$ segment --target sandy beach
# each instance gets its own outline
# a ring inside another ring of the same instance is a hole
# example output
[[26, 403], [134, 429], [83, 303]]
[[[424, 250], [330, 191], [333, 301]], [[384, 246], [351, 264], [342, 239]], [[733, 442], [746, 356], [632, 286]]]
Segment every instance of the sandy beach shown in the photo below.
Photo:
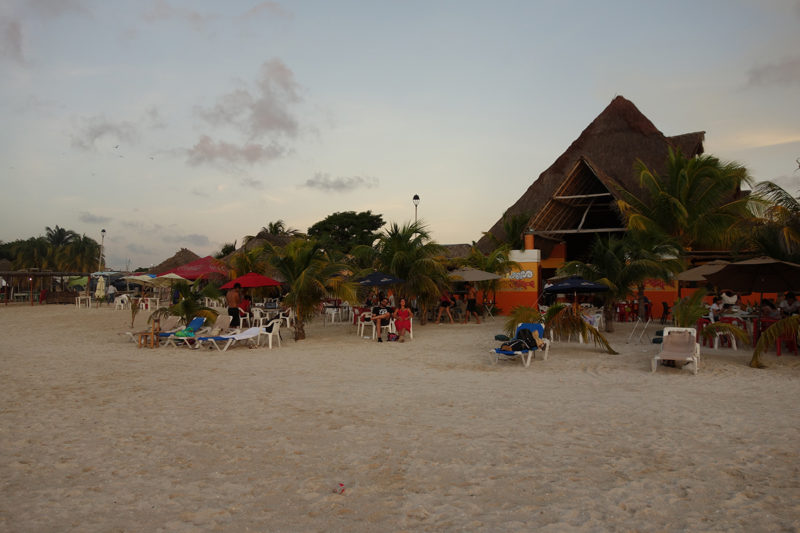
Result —
[[[87, 531], [795, 531], [800, 527], [800, 357], [766, 354], [767, 371], [747, 368], [750, 351], [703, 348], [699, 375], [669, 367], [650, 373], [650, 360], [658, 345], [626, 341], [631, 325], [619, 325], [610, 339], [619, 356], [602, 353], [591, 345], [556, 341], [546, 362], [490, 364], [488, 354], [502, 328], [502, 317], [479, 325], [415, 325], [413, 342], [380, 344], [357, 337], [354, 325], [310, 323], [307, 340], [295, 343], [285, 328], [281, 348], [235, 348], [225, 353], [184, 349], [139, 349], [118, 333], [132, 330], [128, 311], [20, 305], [0, 308], [1, 474], [0, 531]], [[140, 312], [134, 329], [142, 329], [147, 318]]]

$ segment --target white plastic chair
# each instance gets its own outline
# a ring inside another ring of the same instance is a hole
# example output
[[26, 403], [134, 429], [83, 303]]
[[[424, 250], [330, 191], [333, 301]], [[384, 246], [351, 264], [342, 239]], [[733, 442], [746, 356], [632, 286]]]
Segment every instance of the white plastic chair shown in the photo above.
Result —
[[114, 302], [115, 306], [115, 310], [123, 310], [130, 309], [131, 304], [128, 295], [122, 295], [114, 298]]
[[280, 327], [282, 322], [282, 318], [275, 318], [270, 321], [265, 326], [259, 327], [259, 330], [257, 344], [260, 345], [262, 336], [267, 336], [269, 348], [272, 349], [272, 341], [273, 337], [277, 338], [278, 347], [281, 347]]
[[375, 336], [375, 324], [372, 320], [372, 312], [364, 312], [359, 315], [358, 324], [358, 334], [360, 337], [364, 336], [364, 331], [366, 327], [372, 327], [372, 334], [371, 336], [374, 340]]

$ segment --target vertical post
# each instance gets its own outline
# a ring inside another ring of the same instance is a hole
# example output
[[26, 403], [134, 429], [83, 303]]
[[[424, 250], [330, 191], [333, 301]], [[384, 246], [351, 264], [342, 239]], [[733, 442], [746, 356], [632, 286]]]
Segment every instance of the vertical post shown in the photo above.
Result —
[[415, 194], [412, 199], [415, 209], [415, 216], [414, 221], [416, 225], [417, 222], [417, 208], [420, 201], [420, 199], [419, 195]]
[[106, 231], [107, 230], [103, 229], [101, 231], [101, 241], [100, 252], [98, 260], [98, 272], [102, 272], [103, 270], [103, 263], [102, 265], [103, 254], [104, 242], [104, 238]]

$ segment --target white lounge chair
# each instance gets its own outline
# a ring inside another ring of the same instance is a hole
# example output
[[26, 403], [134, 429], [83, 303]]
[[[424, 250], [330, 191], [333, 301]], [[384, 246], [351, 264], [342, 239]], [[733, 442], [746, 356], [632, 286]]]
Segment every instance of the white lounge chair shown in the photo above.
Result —
[[651, 371], [655, 372], [661, 361], [673, 361], [685, 363], [692, 363], [693, 374], [697, 374], [699, 365], [700, 353], [700, 345], [696, 341], [696, 328], [674, 327], [665, 327], [663, 333], [663, 340], [661, 344], [661, 351], [655, 355], [651, 363]]
[[254, 344], [257, 344], [260, 331], [263, 328], [255, 327], [251, 327], [239, 333], [228, 335], [215, 336], [197, 337], [196, 336], [194, 346], [197, 350], [208, 343], [218, 350], [223, 352], [236, 343], [242, 341], [250, 341]]

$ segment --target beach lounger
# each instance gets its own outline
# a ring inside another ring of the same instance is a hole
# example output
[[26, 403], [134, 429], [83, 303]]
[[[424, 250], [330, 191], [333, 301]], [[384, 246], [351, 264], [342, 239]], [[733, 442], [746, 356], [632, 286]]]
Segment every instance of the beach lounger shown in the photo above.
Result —
[[240, 332], [240, 329], [234, 329], [229, 326], [232, 318], [229, 314], [219, 314], [216, 319], [213, 325], [209, 326], [204, 326], [195, 331], [195, 335], [190, 337], [171, 337], [172, 343], [177, 346], [182, 346], [192, 347], [195, 343], [196, 337], [208, 337], [225, 335], [229, 335]]
[[[175, 316], [171, 316], [164, 320], [162, 324], [161, 323], [160, 333], [172, 333], [182, 328], [178, 326], [179, 317]], [[150, 333], [151, 329], [135, 332], [125, 332], [120, 335], [125, 335], [127, 339], [134, 343], [138, 342], [139, 336], [145, 333]]]
[[228, 335], [214, 336], [196, 337], [194, 347], [198, 349], [206, 345], [210, 345], [214, 347], [219, 351], [223, 352], [236, 343], [244, 340], [252, 341], [255, 339], [254, 345], [258, 342], [259, 334], [263, 328], [255, 327], [251, 327], [239, 333]]
[[[203, 325], [205, 321], [205, 317], [194, 317], [187, 326], [178, 330], [173, 332], [163, 333], [159, 333], [160, 340], [165, 341], [165, 346], [170, 345], [177, 347], [179, 344], [183, 344], [182, 337], [178, 335], [188, 330], [192, 332], [197, 332]], [[194, 338], [193, 334], [190, 338]]]
[[[528, 349], [513, 350], [504, 350], [497, 348], [490, 351], [491, 363], [495, 365], [500, 358], [507, 359], [519, 358], [525, 367], [529, 366], [531, 361], [534, 357], [535, 352], [539, 349], [534, 342], [534, 346]], [[529, 330], [534, 338], [538, 337], [542, 344], [543, 355], [542, 360], [546, 360], [548, 356], [550, 343], [544, 336], [544, 325], [537, 323], [520, 323], [517, 327], [514, 338], [510, 342], [519, 340], [520, 330]]]
[[663, 339], [660, 353], [656, 354], [651, 362], [651, 371], [655, 372], [661, 361], [672, 361], [684, 363], [692, 363], [693, 374], [697, 375], [700, 355], [700, 345], [696, 341], [696, 328], [671, 327], [665, 327], [663, 333]]

